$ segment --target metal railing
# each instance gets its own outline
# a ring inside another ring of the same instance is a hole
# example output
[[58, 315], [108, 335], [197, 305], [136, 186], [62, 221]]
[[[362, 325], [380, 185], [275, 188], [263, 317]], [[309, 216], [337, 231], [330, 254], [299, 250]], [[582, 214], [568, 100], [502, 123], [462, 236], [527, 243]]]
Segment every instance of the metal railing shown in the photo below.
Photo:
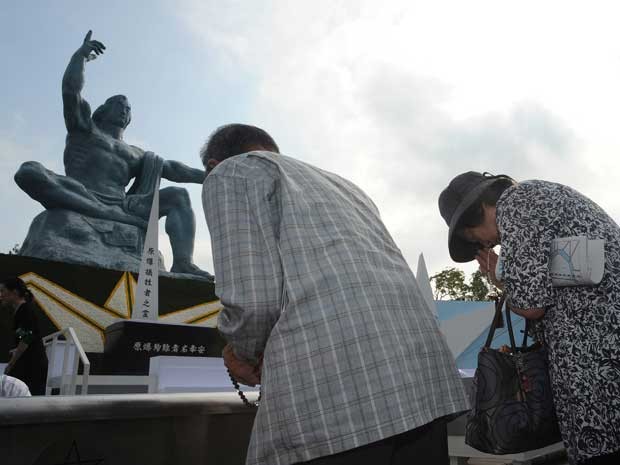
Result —
[[[48, 376], [46, 384], [46, 395], [51, 395], [52, 389], [56, 387], [54, 381], [56, 377], [57, 370], [56, 349], [60, 342], [64, 343], [64, 349], [59, 382], [60, 395], [76, 395], [76, 391], [78, 383], [78, 375], [79, 361], [81, 361], [83, 366], [83, 371], [80, 382], [81, 388], [81, 395], [87, 395], [90, 370], [90, 362], [80, 343], [78, 338], [73, 328], [69, 327], [44, 337], [42, 340], [45, 347], [50, 347], [50, 359], [48, 367]], [[60, 337], [64, 337], [64, 341], [60, 341]], [[72, 358], [70, 352], [73, 351]]]

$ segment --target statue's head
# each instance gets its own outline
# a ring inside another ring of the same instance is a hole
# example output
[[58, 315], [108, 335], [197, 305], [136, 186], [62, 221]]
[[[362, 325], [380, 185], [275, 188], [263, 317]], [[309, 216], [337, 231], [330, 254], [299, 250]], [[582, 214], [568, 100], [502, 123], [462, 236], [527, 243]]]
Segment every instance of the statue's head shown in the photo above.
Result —
[[116, 95], [107, 99], [104, 104], [98, 107], [92, 115], [92, 119], [97, 123], [105, 123], [125, 129], [129, 124], [131, 120], [131, 107], [126, 96], [122, 95]]
[[231, 124], [222, 126], [215, 130], [201, 149], [200, 154], [201, 159], [208, 173], [219, 163], [233, 156], [257, 150], [279, 153], [279, 148], [275, 141], [267, 132], [260, 128], [254, 126], [242, 124]]

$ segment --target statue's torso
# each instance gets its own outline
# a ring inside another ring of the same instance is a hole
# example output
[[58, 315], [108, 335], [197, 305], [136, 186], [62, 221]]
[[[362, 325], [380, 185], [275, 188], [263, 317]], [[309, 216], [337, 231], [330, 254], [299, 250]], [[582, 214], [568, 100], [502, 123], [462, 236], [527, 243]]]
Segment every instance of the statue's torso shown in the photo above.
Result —
[[79, 181], [88, 189], [101, 194], [118, 198], [124, 198], [126, 188], [130, 181], [136, 174], [142, 160], [143, 153], [140, 149], [133, 147], [121, 140], [117, 140], [101, 131], [95, 127], [91, 132], [72, 132], [67, 135], [64, 156], [64, 162], [66, 175]]

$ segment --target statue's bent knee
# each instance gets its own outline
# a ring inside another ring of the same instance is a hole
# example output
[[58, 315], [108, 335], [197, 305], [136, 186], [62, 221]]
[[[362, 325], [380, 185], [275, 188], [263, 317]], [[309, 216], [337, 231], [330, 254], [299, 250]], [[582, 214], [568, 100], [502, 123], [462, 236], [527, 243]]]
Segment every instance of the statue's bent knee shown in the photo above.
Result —
[[167, 187], [168, 194], [175, 205], [182, 207], [191, 208], [191, 202], [190, 197], [188, 192], [185, 188], [177, 187]]
[[34, 187], [32, 183], [40, 183], [45, 174], [46, 169], [44, 167], [41, 163], [34, 161], [27, 161], [22, 164], [14, 176], [14, 179], [20, 188], [27, 192], [30, 187]]

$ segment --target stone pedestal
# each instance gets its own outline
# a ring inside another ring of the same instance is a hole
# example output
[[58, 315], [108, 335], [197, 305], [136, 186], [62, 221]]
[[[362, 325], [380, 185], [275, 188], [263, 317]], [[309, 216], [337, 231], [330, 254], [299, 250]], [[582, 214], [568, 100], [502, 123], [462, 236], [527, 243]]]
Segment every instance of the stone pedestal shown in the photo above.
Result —
[[215, 328], [184, 324], [167, 324], [154, 322], [125, 320], [114, 323], [106, 328], [103, 360], [105, 374], [126, 375], [147, 375], [149, 371], [149, 359], [158, 355], [220, 357], [225, 343]]
[[[186, 275], [172, 275], [163, 272], [159, 279], [159, 324], [151, 323], [132, 322], [136, 277], [135, 273], [51, 261], [15, 255], [0, 255], [0, 278], [18, 276], [23, 279], [34, 296], [40, 333], [44, 336], [63, 328], [73, 327], [84, 349], [92, 360], [91, 373], [96, 374], [103, 365], [104, 345], [109, 345], [116, 336], [111, 332], [115, 328], [126, 328], [129, 335], [140, 335], [141, 339], [132, 342], [150, 342], [149, 352], [158, 353], [154, 343], [161, 344], [159, 355], [185, 355], [182, 345], [187, 345], [187, 354], [194, 354], [190, 350], [192, 343], [198, 356], [201, 344], [206, 354], [207, 350], [222, 350], [212, 343], [211, 335], [214, 330], [221, 305], [214, 292], [214, 283]], [[10, 312], [0, 312], [0, 362], [8, 362], [9, 352], [14, 346], [12, 316]], [[164, 342], [169, 345], [169, 353], [162, 352]], [[171, 352], [174, 344], [178, 344], [180, 353]], [[144, 368], [148, 372], [148, 357], [146, 357]], [[136, 330], [135, 324], [142, 325], [143, 330]], [[171, 339], [163, 336], [169, 332]], [[133, 346], [124, 348], [130, 350]]]

